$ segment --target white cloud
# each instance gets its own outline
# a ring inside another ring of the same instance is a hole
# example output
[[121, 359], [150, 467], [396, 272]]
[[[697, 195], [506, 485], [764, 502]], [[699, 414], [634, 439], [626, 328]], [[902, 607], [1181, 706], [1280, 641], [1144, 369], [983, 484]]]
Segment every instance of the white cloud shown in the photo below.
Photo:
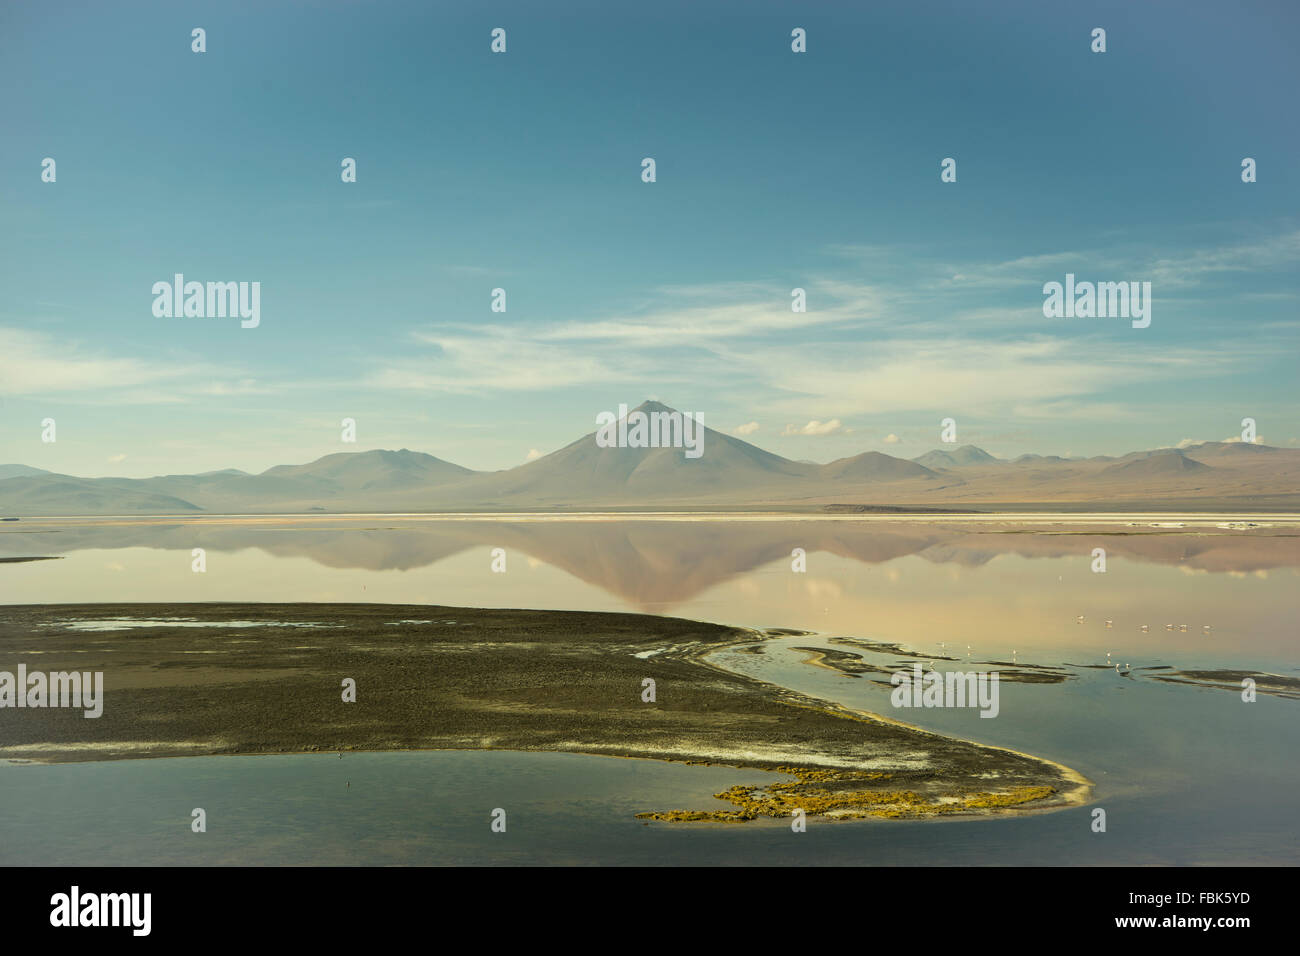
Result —
[[[1175, 447], [1180, 449], [1190, 447], [1196, 445], [1204, 444], [1205, 440], [1182, 439]], [[1218, 443], [1241, 443], [1243, 440], [1240, 434], [1239, 434], [1220, 439]], [[1255, 439], [1256, 443], [1265, 444], [1263, 436], [1257, 433]]]
[[891, 433], [882, 440], [886, 444], [897, 444], [902, 440], [895, 434]]
[[824, 422], [813, 420], [802, 426], [797, 426], [790, 424], [781, 432], [782, 436], [792, 436], [796, 435], [809, 436], [825, 436], [835, 434], [846, 434], [849, 430], [844, 428], [839, 418]]
[[119, 453], [108, 457], [108, 462], [113, 463], [119, 463], [123, 461], [127, 458], [127, 455], [123, 453]]
[[733, 431], [734, 434], [741, 436], [749, 435], [755, 433], [760, 427], [758, 421], [752, 421], [736, 427]]
[[526, 461], [531, 461], [536, 459], [542, 457], [542, 452], [535, 448], [529, 450], [526, 456]]

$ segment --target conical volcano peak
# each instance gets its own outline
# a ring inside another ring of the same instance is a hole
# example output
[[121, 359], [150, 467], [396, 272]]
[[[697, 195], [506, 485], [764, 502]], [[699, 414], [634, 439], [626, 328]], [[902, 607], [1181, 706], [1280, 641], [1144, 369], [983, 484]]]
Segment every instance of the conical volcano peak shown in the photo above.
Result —
[[631, 411], [647, 413], [672, 413], [678, 411], [656, 400], [652, 399], [648, 399]]

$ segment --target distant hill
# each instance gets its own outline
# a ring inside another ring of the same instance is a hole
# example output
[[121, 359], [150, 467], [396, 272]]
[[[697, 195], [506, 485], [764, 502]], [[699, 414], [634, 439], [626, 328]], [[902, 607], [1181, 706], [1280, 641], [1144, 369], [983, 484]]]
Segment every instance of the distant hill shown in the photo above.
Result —
[[951, 469], [979, 465], [1000, 463], [1000, 460], [976, 446], [967, 444], [951, 450], [936, 449], [912, 460], [929, 469], [938, 468]]
[[827, 478], [864, 481], [886, 480], [890, 481], [906, 478], [933, 478], [938, 476], [930, 468], [916, 462], [897, 458], [877, 452], [869, 451], [853, 457], [839, 459], [821, 467], [820, 474]]
[[1100, 473], [1101, 477], [1114, 477], [1137, 478], [1149, 476], [1165, 476], [1209, 470], [1209, 466], [1188, 457], [1181, 452], [1173, 449], [1164, 449], [1148, 453], [1141, 453], [1135, 457], [1125, 456], [1128, 460], [1122, 460], [1117, 463], [1106, 466]]
[[[1065, 459], [1059, 456], [1024, 455], [1005, 462], [974, 446], [935, 450], [910, 461], [872, 450], [824, 464], [786, 459], [731, 435], [703, 427], [703, 456], [689, 459], [682, 448], [599, 447], [595, 430], [546, 456], [504, 471], [481, 472], [409, 449], [333, 453], [304, 464], [274, 466], [257, 475], [233, 469], [139, 479], [73, 477], [22, 465], [0, 465], [0, 515], [187, 514], [247, 514], [327, 512], [418, 512], [636, 510], [786, 510], [849, 514], [1012, 508], [1079, 510], [1179, 507], [1206, 510], [1300, 510], [1300, 450], [1220, 441], [1134, 452], [1118, 458]], [[634, 411], [671, 416], [673, 410], [660, 402], [645, 402]]]
[[0, 466], [0, 480], [9, 478], [52, 474], [51, 472], [41, 469], [19, 464], [5, 464]]
[[335, 492], [350, 491], [375, 491], [415, 487], [461, 479], [474, 475], [474, 471], [427, 454], [402, 449], [397, 451], [375, 450], [356, 453], [337, 453], [325, 456], [307, 464], [274, 466], [261, 473], [262, 477], [295, 479], [312, 482]]
[[142, 484], [119, 485], [114, 482], [131, 482], [130, 479], [89, 479], [47, 473], [0, 480], [0, 514], [39, 514], [62, 515], [103, 514], [159, 514], [197, 512], [203, 510], [192, 502], [154, 491]]

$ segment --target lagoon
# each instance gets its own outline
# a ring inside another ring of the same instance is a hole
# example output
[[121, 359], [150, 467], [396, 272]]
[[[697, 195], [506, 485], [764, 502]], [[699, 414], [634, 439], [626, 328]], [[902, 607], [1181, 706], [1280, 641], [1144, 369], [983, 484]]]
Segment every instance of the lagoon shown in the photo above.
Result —
[[[0, 564], [5, 603], [192, 601], [353, 601], [647, 612], [738, 625], [816, 632], [766, 641], [763, 654], [720, 651], [717, 663], [774, 683], [939, 732], [1053, 759], [1081, 771], [1097, 784], [1092, 805], [1107, 809], [1108, 833], [1091, 833], [1088, 808], [990, 820], [814, 822], [803, 835], [776, 821], [735, 825], [642, 823], [632, 815], [651, 806], [713, 807], [712, 793], [756, 775], [740, 770], [556, 753], [433, 752], [199, 757], [0, 767], [0, 858], [5, 862], [297, 862], [886, 863], [1296, 863], [1291, 817], [1297, 785], [1295, 701], [1264, 694], [1252, 705], [1225, 689], [1160, 682], [1156, 668], [1248, 669], [1295, 677], [1300, 667], [1294, 631], [1300, 550], [1293, 521], [1259, 515], [1254, 528], [1218, 526], [1230, 522], [1061, 518], [1015, 521], [660, 517], [440, 519], [424, 515], [313, 518], [24, 520], [0, 531], [0, 556], [58, 555], [65, 560]], [[982, 721], [976, 711], [889, 709], [888, 687], [809, 664], [806, 646], [853, 651], [888, 666], [902, 661], [897, 653], [832, 642], [832, 638], [898, 644], [922, 657], [950, 656], [980, 668], [1002, 660], [1061, 668], [1070, 678], [1054, 685], [1002, 683], [1000, 716]], [[487, 813], [506, 802], [516, 807], [507, 834], [491, 834]], [[189, 833], [189, 810], [210, 802], [208, 834]], [[1108, 548], [1107, 573], [1089, 571], [1093, 547]], [[789, 555], [796, 546], [806, 550], [808, 572], [793, 572]], [[207, 549], [207, 573], [190, 571], [193, 547]], [[507, 573], [492, 573], [490, 552], [506, 549]]]

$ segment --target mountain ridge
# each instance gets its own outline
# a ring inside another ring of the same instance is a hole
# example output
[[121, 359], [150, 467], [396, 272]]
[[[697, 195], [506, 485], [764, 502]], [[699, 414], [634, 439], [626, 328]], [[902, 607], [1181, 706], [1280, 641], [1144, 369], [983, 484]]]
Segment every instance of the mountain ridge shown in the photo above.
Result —
[[[683, 447], [600, 447], [595, 430], [537, 459], [500, 471], [477, 471], [425, 453], [402, 448], [329, 453], [306, 463], [274, 465], [255, 475], [235, 469], [139, 478], [81, 478], [22, 465], [0, 465], [0, 515], [249, 513], [383, 511], [448, 512], [649, 507], [727, 510], [733, 507], [813, 510], [904, 506], [973, 508], [993, 501], [1042, 506], [1055, 502], [1221, 500], [1239, 508], [1243, 499], [1300, 508], [1300, 450], [1225, 442], [1208, 442], [1086, 459], [1031, 455], [1004, 461], [973, 445], [934, 450], [909, 461], [873, 449], [823, 464], [792, 460], [697, 422], [703, 453], [691, 458]], [[626, 414], [629, 422], [637, 412], [673, 424], [674, 409], [649, 400]]]

